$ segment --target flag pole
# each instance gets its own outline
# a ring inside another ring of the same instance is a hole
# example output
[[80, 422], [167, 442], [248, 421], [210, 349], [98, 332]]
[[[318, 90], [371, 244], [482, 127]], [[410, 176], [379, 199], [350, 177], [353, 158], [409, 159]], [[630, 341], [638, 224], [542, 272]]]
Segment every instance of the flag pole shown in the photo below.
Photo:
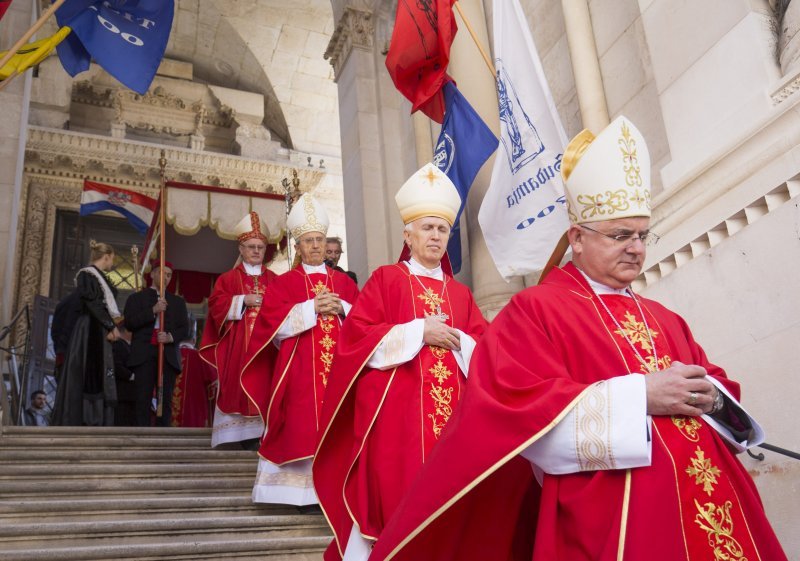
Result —
[[[160, 175], [160, 198], [161, 202], [160, 206], [159, 227], [160, 232], [159, 247], [159, 299], [165, 299], [166, 289], [164, 285], [165, 277], [165, 270], [164, 272], [166, 246], [165, 242], [166, 210], [166, 190], [165, 171], [166, 163], [165, 150], [161, 148], [159, 161]], [[164, 364], [164, 343], [159, 341], [158, 350], [157, 400], [157, 406], [156, 417], [163, 417], [163, 386]], [[159, 333], [164, 332], [165, 328], [165, 312], [162, 310], [159, 314]]]
[[6, 65], [18, 50], [24, 46], [29, 40], [44, 24], [66, 0], [55, 0], [53, 3], [40, 17], [6, 53], [0, 60], [0, 68]]
[[479, 40], [468, 19], [467, 19], [460, 6], [460, 1], [455, 0], [454, 5], [460, 16], [479, 51], [491, 74], [494, 81], [496, 77], [496, 71], [490, 58], [484, 49]]
[[138, 259], [139, 249], [137, 245], [133, 245], [131, 248], [131, 255], [133, 260], [134, 278], [134, 289], [136, 293], [140, 290], [139, 279], [139, 267]]

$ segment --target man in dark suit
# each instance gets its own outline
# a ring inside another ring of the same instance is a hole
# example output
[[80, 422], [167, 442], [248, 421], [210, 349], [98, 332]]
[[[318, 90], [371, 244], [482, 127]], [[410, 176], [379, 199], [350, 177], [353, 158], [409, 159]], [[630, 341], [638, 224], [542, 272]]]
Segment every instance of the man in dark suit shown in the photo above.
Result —
[[[136, 397], [136, 421], [138, 426], [150, 426], [153, 391], [156, 386], [158, 373], [158, 344], [164, 342], [163, 395], [163, 415], [157, 419], [158, 426], [170, 426], [172, 392], [177, 374], [181, 369], [181, 360], [178, 343], [188, 336], [188, 324], [186, 304], [183, 298], [164, 291], [165, 298], [159, 298], [160, 290], [160, 272], [158, 262], [151, 269], [152, 287], [129, 296], [124, 309], [125, 325], [133, 334], [128, 367], [135, 373], [134, 382]], [[164, 285], [168, 286], [172, 276], [172, 265], [165, 261], [164, 270]], [[159, 313], [165, 311], [164, 327], [158, 324]]]

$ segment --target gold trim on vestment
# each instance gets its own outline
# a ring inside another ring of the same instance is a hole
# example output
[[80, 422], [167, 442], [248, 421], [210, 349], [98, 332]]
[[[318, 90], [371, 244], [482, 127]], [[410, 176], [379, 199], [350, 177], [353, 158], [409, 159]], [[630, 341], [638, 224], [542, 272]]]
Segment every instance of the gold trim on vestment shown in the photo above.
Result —
[[620, 529], [618, 545], [617, 561], [623, 561], [624, 557], [625, 542], [627, 530], [627, 523], [629, 510], [631, 483], [632, 478], [631, 469], [626, 469], [621, 519], [620, 520]]
[[554, 428], [576, 405], [591, 387], [586, 387], [549, 423], [537, 433], [507, 454], [472, 481], [426, 519], [394, 548], [386, 557], [386, 561], [391, 559], [407, 544], [411, 541], [445, 511], [493, 473], [503, 465], [519, 454]]
[[658, 429], [657, 425], [654, 421], [651, 425], [654, 437], [650, 446], [655, 446], [656, 441], [655, 437], [657, 436], [661, 446], [664, 449], [672, 464], [673, 468], [674, 481], [680, 520], [680, 524], [681, 534], [683, 539], [684, 549], [686, 555], [686, 559], [690, 559], [688, 548], [688, 542], [684, 525], [684, 521], [683, 510], [681, 501], [680, 484], [677, 477], [678, 470], [677, 465], [670, 449], [667, 447], [665, 442]]
[[[312, 459], [312, 475], [313, 473], [313, 467], [318, 455], [320, 449], [328, 433], [330, 427], [333, 421], [337, 416], [342, 404], [349, 394], [353, 386], [356, 382], [360, 374], [369, 360], [383, 341], [383, 336], [364, 360], [361, 366], [352, 378], [335, 409], [330, 422], [325, 428], [320, 438], [318, 446]], [[333, 529], [334, 539], [341, 558], [344, 554], [339, 542], [335, 527], [332, 523], [323, 505], [322, 501], [319, 501], [319, 505], [326, 520], [330, 528]], [[345, 477], [345, 486], [347, 481], [347, 477]], [[349, 512], [346, 501], [345, 505]], [[344, 485], [342, 491], [344, 494]]]
[[360, 531], [361, 527], [357, 522], [348, 503], [346, 495], [346, 485], [353, 468], [357, 463], [365, 445], [372, 428], [380, 412], [396, 373], [397, 366], [392, 371], [380, 402], [365, 434], [360, 447], [351, 464], [345, 476], [342, 491], [342, 496], [343, 502], [354, 525], [358, 525], [360, 534], [366, 539], [378, 540], [377, 536], [370, 536]]

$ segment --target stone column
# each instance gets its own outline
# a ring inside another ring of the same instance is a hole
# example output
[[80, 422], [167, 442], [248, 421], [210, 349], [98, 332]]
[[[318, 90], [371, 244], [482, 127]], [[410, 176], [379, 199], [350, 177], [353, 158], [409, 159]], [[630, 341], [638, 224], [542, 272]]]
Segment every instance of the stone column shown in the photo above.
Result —
[[562, 7], [577, 93], [584, 128], [588, 129], [596, 135], [610, 123], [592, 23], [587, 0], [562, 0]]
[[[488, 319], [493, 318], [515, 293], [523, 288], [522, 278], [516, 278], [507, 284], [498, 272], [488, 251], [478, 221], [478, 211], [489, 185], [494, 159], [493, 155], [478, 174], [471, 188], [465, 213], [467, 224], [473, 292], [478, 305]], [[496, 133], [500, 130], [497, 99], [494, 76], [484, 62], [479, 51], [458, 14], [455, 13], [460, 28], [452, 46], [449, 70], [461, 91], [491, 129]], [[491, 52], [483, 4], [480, 0], [460, 0], [460, 6], [486, 52]]]
[[417, 167], [414, 121], [408, 117], [410, 105], [395, 89], [384, 66], [384, 55], [375, 45], [375, 27], [388, 28], [389, 17], [393, 22], [393, 14], [386, 13], [376, 14], [365, 9], [362, 2], [359, 8], [344, 6], [325, 55], [333, 65], [338, 92], [347, 241], [348, 265], [363, 283], [376, 267], [396, 261], [402, 247], [402, 224], [394, 202], [394, 195], [405, 180]]
[[[0, 324], [5, 325], [11, 320], [13, 309], [13, 292], [16, 284], [14, 273], [16, 258], [18, 219], [20, 212], [20, 201], [31, 83], [31, 70], [18, 77], [5, 89], [0, 94], [0, 105], [3, 109], [3, 117], [0, 121], [0, 279], [2, 279], [2, 296], [0, 300]], [[0, 25], [0, 51], [9, 49], [32, 23], [32, 2], [18, 2], [11, 4]]]

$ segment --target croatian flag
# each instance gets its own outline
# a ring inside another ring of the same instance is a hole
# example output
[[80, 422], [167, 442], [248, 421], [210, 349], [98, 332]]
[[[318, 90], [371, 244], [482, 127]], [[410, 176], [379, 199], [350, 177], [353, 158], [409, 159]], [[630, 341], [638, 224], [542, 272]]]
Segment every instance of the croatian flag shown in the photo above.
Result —
[[84, 216], [94, 213], [106, 211], [114, 212], [126, 218], [137, 231], [145, 235], [153, 219], [154, 214], [157, 210], [157, 200], [138, 193], [90, 181], [84, 179], [84, 185], [81, 197], [80, 215]]
[[505, 280], [538, 271], [543, 268], [561, 236], [569, 226], [560, 171], [563, 151], [567, 141], [532, 38], [518, 0], [495, 0], [493, 6], [496, 79], [499, 107], [501, 142], [495, 161], [490, 185], [483, 199], [478, 217], [488, 249], [498, 270]]

